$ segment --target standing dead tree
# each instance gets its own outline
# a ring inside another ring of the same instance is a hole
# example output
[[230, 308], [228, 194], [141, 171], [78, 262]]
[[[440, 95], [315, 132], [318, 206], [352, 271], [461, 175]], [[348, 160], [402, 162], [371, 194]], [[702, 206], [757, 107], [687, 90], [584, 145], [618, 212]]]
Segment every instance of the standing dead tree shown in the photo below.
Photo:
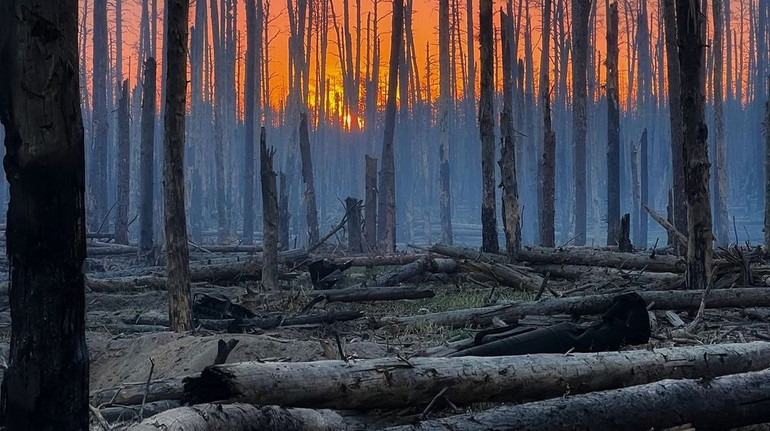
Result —
[[479, 15], [480, 69], [479, 126], [480, 130], [482, 173], [482, 200], [481, 211], [482, 233], [482, 250], [486, 252], [495, 252], [499, 250], [496, 220], [495, 175], [494, 110], [493, 106], [494, 92], [494, 58], [492, 4], [492, 0], [481, 0]]
[[[713, 83], [715, 139], [715, 174], [713, 180], [714, 198], [715, 234], [720, 245], [725, 246], [729, 243], [729, 228], [727, 204], [727, 178], [726, 153], [724, 131], [723, 108], [723, 14], [723, 0], [712, 0], [713, 20], [714, 25], [712, 50], [713, 54]], [[729, 8], [729, 0], [727, 5]]]
[[679, 59], [681, 83], [681, 102], [684, 136], [685, 188], [688, 206], [688, 241], [686, 282], [689, 289], [704, 289], [704, 298], [698, 316], [702, 314], [705, 300], [711, 287], [712, 247], [712, 221], [709, 192], [708, 130], [704, 120], [704, 90], [703, 57], [704, 47], [702, 20], [699, 0], [676, 0], [677, 14], [677, 31], [679, 46]]
[[277, 272], [278, 258], [278, 245], [279, 213], [276, 183], [276, 173], [273, 168], [273, 158], [275, 154], [274, 148], [267, 149], [265, 128], [262, 126], [260, 136], [260, 172], [263, 207], [263, 248], [262, 285], [264, 289], [272, 290], [278, 288], [278, 276]]
[[551, 0], [545, 0], [543, 7], [543, 47], [541, 52], [540, 73], [540, 96], [543, 100], [542, 108], [543, 122], [543, 147], [542, 158], [539, 170], [540, 232], [540, 242], [542, 246], [551, 247], [555, 246], [555, 163], [556, 141], [555, 133], [552, 129], [550, 87], [549, 78], [550, 72], [549, 68], [551, 21], [551, 14], [552, 4]]
[[[385, 115], [384, 134], [382, 153], [382, 164], [380, 174], [380, 206], [381, 211], [379, 215], [378, 238], [380, 245], [380, 250], [391, 253], [395, 252], [396, 240], [396, 212], [395, 189], [395, 162], [393, 148], [393, 143], [395, 124], [397, 91], [399, 83], [398, 75], [399, 71], [399, 60], [403, 39], [403, 19], [404, 9], [403, 0], [394, 0], [393, 5], [391, 43], [391, 49], [389, 65], [388, 92]], [[400, 85], [407, 85], [403, 81]]]
[[585, 245], [586, 241], [586, 162], [587, 108], [587, 67], [589, 38], [588, 33], [589, 17], [592, 2], [588, 0], [572, 0], [572, 75], [573, 109], [572, 115], [574, 156], [573, 161], [575, 200], [575, 245]]
[[[770, 250], [770, 91], [768, 93], [768, 98], [766, 102], [765, 126], [765, 134], [766, 144], [765, 148], [766, 152], [765, 157], [765, 203], [764, 226], [764, 244], [766, 250]], [[768, 89], [770, 90], [770, 77], [768, 79]]]
[[302, 167], [302, 176], [306, 186], [304, 197], [306, 208], [306, 216], [308, 232], [308, 244], [312, 245], [318, 243], [319, 239], [318, 214], [317, 210], [312, 160], [310, 148], [307, 113], [300, 113], [300, 128], [299, 132], [300, 138], [300, 148]]
[[128, 220], [130, 192], [129, 188], [130, 184], [130, 150], [129, 127], [129, 105], [128, 80], [122, 82], [121, 96], [118, 103], [118, 127], [117, 134], [118, 138], [117, 161], [117, 199], [115, 225], [115, 242], [119, 244], [128, 244]]
[[77, 32], [77, 0], [7, 0], [0, 3], [0, 102], [0, 119], [5, 129], [6, 154], [4, 162], [10, 193], [6, 233], [10, 275], [9, 301], [11, 318], [11, 335], [8, 367], [4, 374], [0, 407], [3, 425], [10, 430], [74, 431], [88, 428], [88, 406], [89, 354], [85, 339], [85, 299], [83, 266], [86, 256], [84, 136], [79, 94]]
[[164, 121], [164, 164], [163, 168], [164, 190], [164, 216], [167, 268], [167, 285], [169, 296], [169, 313], [170, 329], [178, 332], [192, 329], [191, 292], [189, 277], [189, 255], [185, 207], [184, 160], [188, 41], [188, 26], [189, 0], [168, 0], [166, 59], [167, 67]]
[[377, 249], [377, 196], [378, 192], [377, 187], [377, 159], [366, 155], [365, 158], [365, 193], [364, 216], [365, 227], [364, 238], [367, 245], [370, 251]]
[[513, 98], [512, 46], [513, 18], [501, 11], [501, 32], [502, 54], [503, 88], [503, 110], [501, 114], [502, 148], [499, 164], [501, 175], [503, 225], [506, 238], [506, 249], [510, 261], [515, 262], [521, 243], [520, 211], [519, 207], [513, 115]]
[[608, 52], [606, 64], [607, 76], [608, 130], [607, 169], [607, 245], [617, 245], [619, 241], [620, 215], [620, 142], [618, 76], [618, 7], [617, 2], [608, 2], [607, 7], [608, 24], [607, 29], [607, 42]]
[[107, 215], [107, 168], [108, 130], [107, 87], [108, 38], [107, 17], [107, 0], [94, 0], [93, 35], [93, 84], [92, 94], [93, 98], [93, 110], [92, 114], [93, 128], [90, 159], [89, 164], [89, 226], [93, 229], [97, 229]]
[[254, 151], [255, 113], [257, 94], [255, 95], [257, 86], [256, 75], [259, 68], [256, 58], [256, 50], [261, 49], [257, 43], [258, 35], [261, 35], [261, 30], [257, 26], [257, 12], [254, 0], [247, 0], [245, 7], [246, 11], [247, 35], [247, 44], [245, 60], [244, 115], [245, 130], [244, 143], [244, 160], [243, 219], [243, 242], [248, 245], [253, 244], [254, 226]]
[[450, 85], [449, 20], [449, 0], [440, 0], [439, 5], [439, 93], [438, 106], [439, 146], [439, 200], [441, 224], [441, 241], [446, 244], [452, 244], [453, 239], [451, 217], [450, 175], [449, 164], [449, 153], [450, 149], [449, 136], [449, 103], [451, 95]]
[[139, 250], [144, 256], [151, 251], [153, 244], [153, 199], [154, 191], [153, 182], [154, 152], [154, 130], [156, 95], [156, 63], [154, 57], [148, 57], [145, 63], [144, 71], [141, 128], [140, 159], [140, 229]]

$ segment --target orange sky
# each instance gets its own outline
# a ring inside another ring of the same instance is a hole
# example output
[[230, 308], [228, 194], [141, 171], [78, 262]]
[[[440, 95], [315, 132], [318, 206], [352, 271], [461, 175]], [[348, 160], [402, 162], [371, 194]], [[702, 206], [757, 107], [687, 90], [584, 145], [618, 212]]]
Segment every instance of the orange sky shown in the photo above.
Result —
[[[438, 94], [437, 46], [438, 0], [414, 0], [413, 26], [417, 59], [421, 81], [425, 95], [426, 44], [430, 45], [431, 59], [434, 65], [431, 82], [433, 97]], [[271, 71], [271, 103], [278, 105], [288, 92], [287, 74], [288, 38], [288, 22], [285, 2], [272, 0], [271, 14], [275, 19], [269, 26], [272, 41], [268, 55]], [[131, 87], [135, 84], [141, 0], [123, 0], [123, 77], [130, 77]], [[384, 94], [389, 53], [390, 27], [390, 1], [380, 0], [379, 9], [380, 18], [379, 32], [382, 45], [380, 61], [380, 94]], [[620, 4], [620, 59], [619, 63], [621, 100], [626, 100], [628, 74], [627, 57], [629, 51], [626, 41], [630, 30], [626, 24], [625, 5], [637, 6], [641, 0], [629, 0]], [[334, 100], [333, 91], [340, 91], [340, 76], [335, 33], [330, 23], [327, 68], [328, 77], [332, 83], [330, 100]], [[540, 54], [540, 0], [513, 0], [515, 13], [519, 1], [524, 1], [532, 15], [534, 54], [536, 77]], [[596, 27], [596, 47], [601, 53], [603, 59], [606, 55], [604, 25], [604, 1], [598, 3]], [[658, 32], [657, 1], [650, 1], [648, 5], [649, 25], [653, 40], [651, 48], [651, 54], [655, 62], [655, 44]], [[741, 29], [740, 14], [741, 7], [747, 8], [746, 1], [732, 0], [731, 5], [733, 30], [737, 32]], [[362, 50], [366, 49], [366, 13], [372, 11], [374, 0], [362, 0]], [[111, 46], [115, 39], [115, 0], [109, 0], [108, 15]], [[244, 1], [238, 0], [238, 26], [241, 37], [245, 37], [245, 20]], [[454, 1], [459, 1], [462, 32], [465, 28], [465, 0], [450, 0], [450, 5]], [[332, 0], [339, 23], [342, 27], [342, 0]], [[494, 5], [495, 15], [494, 21], [495, 27], [499, 27], [499, 7], [505, 7], [505, 1], [497, 0]], [[92, 36], [87, 36], [87, 72], [91, 69]], [[355, 0], [350, 0], [350, 12], [351, 26], [355, 25]], [[478, 22], [478, 1], [474, 0], [474, 22]], [[88, 10], [87, 27], [90, 33], [93, 12]], [[524, 56], [523, 33], [518, 50], [520, 58]], [[190, 23], [194, 20], [195, 0], [193, 0], [190, 10]], [[163, 0], [157, 0], [161, 20], [163, 12]], [[311, 71], [311, 94], [313, 94], [315, 72]], [[464, 33], [461, 37], [463, 53], [466, 49]], [[80, 0], [81, 20], [84, 6], [86, 0]], [[462, 82], [457, 82], [458, 94], [461, 94]], [[362, 51], [362, 74], [366, 54]], [[240, 52], [239, 64], [243, 63], [243, 52]], [[354, 45], [355, 41], [355, 29], [351, 29]], [[748, 32], [748, 23], [744, 23], [744, 32]], [[475, 53], [478, 69], [478, 46]], [[89, 0], [89, 10], [93, 7], [93, 0]], [[570, 0], [562, 0], [564, 5], [569, 5]], [[114, 45], [111, 58], [114, 65]], [[315, 58], [314, 54], [311, 59], [313, 69]], [[553, 0], [557, 8], [560, 0]], [[245, 51], [245, 40], [240, 48]], [[162, 44], [159, 39], [158, 46], [159, 52]], [[743, 49], [743, 55], [747, 56], [747, 49]], [[91, 82], [90, 75], [87, 82], [90, 88]], [[565, 31], [569, 34], [569, 23]], [[603, 80], [605, 73], [603, 69], [601, 73]], [[155, 57], [161, 58], [160, 51]], [[238, 92], [243, 91], [241, 84]]]

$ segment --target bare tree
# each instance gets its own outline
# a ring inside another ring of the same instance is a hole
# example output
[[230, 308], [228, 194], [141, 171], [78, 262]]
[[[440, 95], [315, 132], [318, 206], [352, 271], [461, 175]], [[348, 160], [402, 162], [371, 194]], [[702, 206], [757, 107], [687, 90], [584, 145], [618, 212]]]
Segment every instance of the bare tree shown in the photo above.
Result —
[[300, 136], [300, 147], [302, 167], [302, 176], [306, 186], [304, 197], [306, 208], [306, 216], [308, 232], [308, 240], [310, 245], [318, 243], [319, 239], [318, 214], [317, 210], [315, 188], [313, 173], [313, 167], [310, 146], [307, 113], [300, 113], [300, 128], [299, 132]]
[[277, 267], [279, 216], [278, 200], [276, 182], [276, 173], [273, 168], [273, 158], [276, 151], [272, 147], [268, 150], [266, 143], [266, 131], [262, 126], [260, 136], [260, 170], [263, 210], [264, 227], [263, 232], [263, 254], [262, 275], [261, 279], [263, 288], [270, 290], [277, 289], [278, 285]]
[[255, 154], [254, 150], [255, 140], [255, 111], [256, 105], [255, 101], [257, 97], [256, 90], [257, 86], [256, 77], [258, 66], [256, 59], [256, 50], [260, 48], [257, 42], [257, 34], [261, 34], [261, 30], [257, 26], [257, 12], [254, 0], [246, 0], [247, 46], [246, 52], [244, 100], [244, 121], [245, 125], [244, 148], [244, 164], [245, 168], [244, 175], [243, 204], [243, 240], [245, 244], [253, 244], [254, 224], [254, 172]]
[[92, 55], [93, 63], [93, 82], [92, 86], [93, 106], [92, 118], [93, 124], [93, 131], [89, 164], [89, 216], [89, 224], [91, 229], [98, 229], [107, 215], [107, 165], [108, 128], [107, 89], [107, 73], [108, 51], [107, 37], [108, 33], [107, 24], [107, 0], [94, 0], [93, 35], [93, 51]]
[[[689, 289], [704, 289], [704, 302], [711, 287], [712, 247], [712, 220], [709, 193], [708, 129], [704, 121], [704, 111], [705, 99], [704, 95], [703, 52], [705, 48], [703, 38], [699, 0], [676, 0], [677, 14], [677, 27], [681, 84], [681, 102], [684, 131], [685, 179], [685, 188], [688, 206], [688, 241], [686, 282]], [[700, 316], [704, 306], [703, 302], [699, 311]]]
[[128, 244], [128, 226], [130, 171], [130, 150], [129, 127], [129, 105], [128, 80], [125, 80], [122, 85], [121, 97], [118, 104], [118, 128], [117, 132], [118, 138], [117, 167], [117, 197], [115, 227], [115, 242], [121, 244]]
[[765, 203], [764, 226], [764, 244], [766, 250], [770, 250], [770, 76], [768, 79], [768, 97], [766, 102], [765, 125], [764, 123], [766, 144], [765, 149]]
[[153, 213], [154, 189], [153, 183], [154, 155], [154, 130], [156, 95], [156, 63], [154, 57], [148, 57], [145, 63], [144, 71], [141, 127], [140, 170], [140, 208], [139, 213], [140, 231], [139, 250], [144, 256], [153, 248], [153, 223], [154, 217]]
[[450, 99], [449, 40], [449, 0], [440, 0], [439, 5], [439, 93], [438, 106], [439, 146], [439, 185], [440, 189], [439, 196], [439, 201], [441, 224], [441, 241], [446, 244], [452, 244], [453, 239], [451, 217], [450, 173], [449, 160], [450, 145], [449, 140], [449, 103]]
[[85, 157], [78, 77], [78, 6], [76, 0], [7, 0], [0, 3], [0, 117], [5, 130], [5, 168], [10, 190], [6, 235], [10, 275], [9, 297], [11, 321], [11, 336], [8, 366], [4, 373], [0, 410], [3, 423], [8, 430], [74, 431], [88, 429], [88, 409], [89, 355], [85, 338], [85, 299], [83, 266], [86, 256], [85, 227]]
[[608, 24], [607, 29], [607, 40], [608, 52], [606, 64], [607, 76], [608, 130], [607, 171], [607, 222], [608, 226], [607, 235], [607, 245], [615, 245], [619, 244], [620, 220], [620, 139], [619, 116], [618, 69], [618, 7], [617, 2], [608, 2], [607, 7]]
[[492, 0], [481, 0], [479, 15], [479, 36], [481, 49], [480, 58], [480, 88], [479, 111], [479, 122], [481, 146], [482, 176], [482, 200], [481, 211], [482, 233], [482, 250], [486, 252], [497, 252], [499, 249], [496, 219], [495, 178], [495, 147], [493, 101], [494, 97], [494, 78], [493, 39]]
[[542, 246], [551, 247], [555, 246], [555, 228], [554, 224], [555, 216], [555, 159], [556, 143], [555, 133], [552, 128], [549, 70], [551, 16], [552, 4], [551, 0], [545, 0], [543, 4], [543, 32], [540, 68], [540, 96], [543, 100], [542, 108], [543, 120], [543, 150], [541, 164], [539, 171], [540, 207], [540, 242]]
[[513, 118], [513, 97], [512, 48], [512, 43], [513, 18], [501, 11], [501, 32], [502, 54], [503, 84], [503, 110], [501, 114], [502, 146], [499, 164], [501, 173], [503, 225], [506, 238], [506, 249], [510, 261], [515, 263], [521, 244], [520, 209], [519, 208], [515, 144]]
[[586, 184], [586, 146], [587, 124], [587, 67], [589, 38], [588, 33], [589, 16], [591, 9], [591, 0], [572, 0], [572, 53], [573, 57], [572, 78], [573, 103], [572, 122], [573, 127], [574, 165], [575, 215], [575, 245], [584, 245], [586, 241], [586, 201], [587, 197]]
[[726, 246], [729, 242], [729, 226], [727, 206], [727, 188], [726, 155], [724, 132], [723, 107], [723, 7], [722, 0], [712, 0], [713, 19], [714, 27], [712, 51], [714, 64], [713, 73], [714, 116], [715, 132], [715, 161], [714, 192], [715, 234], [719, 245]]
[[[404, 9], [403, 0], [394, 0], [393, 5], [391, 43], [391, 49], [389, 65], [388, 92], [385, 115], [384, 134], [381, 163], [379, 205], [384, 211], [379, 214], [378, 238], [381, 250], [388, 252], [395, 252], [396, 236], [395, 165], [393, 143], [395, 124], [397, 91], [399, 83], [399, 58], [402, 50], [403, 36], [403, 19]], [[403, 81], [400, 85], [407, 85]]]
[[167, 66], [164, 125], [164, 165], [163, 169], [164, 187], [164, 211], [167, 269], [167, 285], [169, 296], [170, 329], [178, 332], [192, 329], [191, 292], [189, 277], [189, 255], [185, 206], [184, 159], [188, 39], [188, 26], [189, 0], [168, 0], [166, 59]]

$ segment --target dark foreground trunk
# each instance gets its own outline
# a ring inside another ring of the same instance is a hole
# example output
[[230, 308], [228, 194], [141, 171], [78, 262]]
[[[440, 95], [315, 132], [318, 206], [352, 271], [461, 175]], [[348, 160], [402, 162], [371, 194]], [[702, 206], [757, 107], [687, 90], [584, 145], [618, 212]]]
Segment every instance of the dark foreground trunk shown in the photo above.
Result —
[[78, 81], [77, 21], [78, 3], [74, 0], [5, 0], [0, 5], [0, 57], [0, 118], [5, 128], [6, 157], [4, 161], [10, 192], [6, 235], [10, 268], [10, 309], [12, 321], [9, 363], [2, 386], [2, 421], [9, 430], [80, 430], [88, 428], [88, 393], [89, 359], [84, 332], [85, 303], [83, 265], [86, 254], [84, 201], [85, 173], [84, 143]]

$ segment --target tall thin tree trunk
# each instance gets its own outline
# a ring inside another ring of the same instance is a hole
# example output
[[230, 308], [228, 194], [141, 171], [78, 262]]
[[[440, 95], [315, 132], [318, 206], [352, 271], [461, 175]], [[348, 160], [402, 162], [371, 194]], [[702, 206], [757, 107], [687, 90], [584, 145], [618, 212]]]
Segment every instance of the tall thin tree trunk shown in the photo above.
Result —
[[255, 154], [254, 149], [255, 109], [256, 85], [255, 76], [258, 69], [255, 52], [259, 47], [256, 42], [256, 33], [262, 33], [257, 27], [257, 12], [254, 0], [246, 0], [247, 43], [245, 73], [244, 108], [245, 137], [244, 144], [244, 163], [245, 167], [244, 174], [243, 205], [243, 240], [245, 244], [253, 244], [254, 224], [254, 160]]
[[618, 15], [617, 2], [608, 3], [607, 8], [608, 23], [607, 38], [608, 54], [606, 63], [607, 73], [608, 131], [607, 168], [607, 245], [617, 245], [619, 240], [620, 224], [620, 142], [618, 76]]
[[452, 244], [453, 240], [451, 217], [450, 177], [449, 156], [450, 147], [449, 136], [449, 111], [450, 91], [449, 62], [450, 58], [449, 49], [449, 0], [440, 0], [439, 6], [439, 90], [438, 111], [439, 141], [439, 201], [441, 225], [441, 242], [447, 244]]
[[168, 0], [166, 60], [167, 66], [164, 126], [164, 165], [163, 169], [164, 187], [164, 212], [167, 270], [167, 286], [169, 294], [169, 306], [170, 330], [178, 332], [192, 329], [191, 294], [189, 278], [189, 255], [185, 206], [184, 161], [188, 41], [188, 24], [189, 0]]
[[10, 190], [6, 235], [10, 275], [9, 297], [11, 321], [10, 351], [2, 385], [0, 412], [2, 423], [8, 430], [72, 431], [88, 429], [88, 411], [89, 355], [85, 338], [85, 299], [83, 266], [86, 256], [85, 227], [85, 157], [78, 77], [78, 6], [76, 0], [5, 0], [0, 5], [0, 62], [0, 119], [5, 129], [5, 168]]
[[[279, 249], [286, 250], [290, 247], [289, 238], [290, 214], [288, 208], [288, 198], [286, 173], [280, 172], [278, 175], [279, 181], [278, 206], [278, 237]], [[262, 222], [266, 224], [267, 220], [265, 218]], [[263, 191], [263, 206], [264, 202], [264, 189]], [[271, 158], [271, 167], [272, 165], [272, 156]], [[263, 207], [263, 214], [265, 210]]]
[[115, 242], [121, 244], [128, 244], [128, 220], [130, 192], [129, 188], [130, 184], [130, 150], [129, 127], [129, 103], [128, 80], [124, 80], [122, 86], [121, 97], [118, 104], [118, 128], [117, 132], [118, 140], [117, 163], [117, 198], [115, 228]]
[[550, 88], [549, 78], [550, 72], [549, 68], [551, 16], [552, 0], [545, 0], [543, 7], [543, 48], [541, 52], [540, 75], [540, 96], [543, 101], [543, 150], [539, 177], [541, 209], [540, 220], [540, 242], [542, 246], [551, 247], [555, 245], [555, 154], [556, 149], [555, 134], [552, 128]]
[[587, 124], [587, 84], [588, 34], [589, 17], [591, 6], [591, 0], [572, 0], [572, 37], [573, 61], [572, 75], [573, 108], [572, 117], [574, 156], [573, 161], [573, 169], [575, 193], [575, 245], [586, 245], [586, 201], [587, 197], [586, 184], [586, 146]]
[[145, 63], [143, 83], [143, 93], [141, 127], [140, 162], [140, 175], [141, 179], [140, 188], [140, 231], [139, 250], [145, 256], [153, 247], [153, 224], [154, 178], [153, 174], [154, 166], [154, 129], [156, 97], [156, 63], [154, 57], [148, 57]]
[[764, 243], [766, 251], [770, 249], [770, 77], [768, 80], [768, 89], [769, 89], [766, 103], [765, 124], [765, 153], [765, 204], [764, 227]]
[[[671, 139], [673, 188], [673, 205], [674, 227], [680, 232], [685, 232], [687, 228], [687, 204], [685, 191], [684, 139], [681, 98], [681, 79], [678, 50], [677, 27], [675, 0], [662, 0], [664, 12], [668, 85], [668, 93]], [[672, 244], [677, 244], [675, 239]]]
[[319, 239], [318, 215], [317, 210], [312, 160], [311, 156], [307, 114], [303, 112], [300, 115], [300, 147], [302, 167], [302, 176], [306, 186], [304, 194], [304, 198], [306, 206], [306, 216], [308, 232], [308, 244], [310, 245], [318, 243]]
[[496, 220], [495, 177], [495, 157], [494, 114], [493, 110], [494, 89], [493, 74], [494, 76], [492, 0], [481, 0], [479, 16], [479, 36], [481, 49], [480, 60], [480, 88], [479, 111], [479, 122], [481, 146], [482, 174], [482, 199], [481, 212], [482, 234], [482, 250], [486, 252], [497, 252], [499, 248]]
[[[649, 195], [649, 176], [648, 165], [649, 161], [648, 148], [648, 132], [646, 127], [643, 131], [640, 144], [640, 172], [641, 194], [641, 203], [648, 205], [650, 204]], [[640, 209], [639, 215], [640, 237], [639, 246], [644, 248], [647, 247], [648, 237], [648, 214], [644, 211]]]
[[[391, 49], [389, 65], [388, 92], [386, 104], [380, 185], [380, 208], [384, 210], [379, 215], [378, 239], [380, 244], [380, 250], [387, 252], [395, 252], [396, 240], [395, 162], [393, 149], [396, 109], [396, 98], [399, 82], [399, 59], [401, 55], [403, 40], [403, 21], [404, 9], [403, 0], [394, 0], [393, 5], [391, 43]], [[403, 81], [400, 85], [407, 85]]]
[[722, 0], [712, 0], [714, 31], [712, 50], [714, 59], [713, 81], [715, 139], [715, 164], [714, 189], [715, 234], [720, 245], [725, 246], [729, 243], [729, 231], [727, 191], [726, 155], [724, 132], [723, 107], [723, 19], [722, 15], [723, 5]]
[[512, 40], [513, 18], [501, 12], [501, 31], [503, 86], [503, 110], [501, 116], [502, 146], [499, 164], [501, 173], [503, 223], [506, 239], [506, 249], [510, 262], [515, 262], [521, 245], [521, 237], [520, 214], [517, 179], [515, 143], [513, 117], [513, 84]]
[[681, 101], [684, 131], [685, 179], [685, 188], [688, 206], [688, 242], [686, 282], [689, 289], [704, 289], [704, 301], [711, 286], [712, 248], [712, 222], [709, 191], [708, 130], [704, 120], [704, 76], [702, 72], [704, 43], [700, 22], [702, 18], [699, 12], [700, 0], [676, 0], [677, 12], [677, 30], [679, 46], [679, 59], [681, 82]]
[[273, 158], [276, 152], [272, 147], [268, 150], [266, 143], [266, 131], [262, 126], [260, 136], [260, 171], [263, 207], [263, 250], [262, 283], [263, 289], [273, 290], [278, 288], [278, 279], [277, 268], [279, 218], [278, 198], [276, 188], [276, 173], [273, 168]]
[[92, 90], [93, 102], [93, 111], [92, 115], [93, 127], [92, 143], [89, 164], [90, 213], [92, 216], [89, 220], [89, 228], [95, 230], [99, 228], [107, 214], [107, 159], [108, 135], [107, 82], [107, 70], [108, 52], [107, 37], [108, 33], [107, 24], [107, 0], [94, 0], [93, 39], [93, 86]]
[[365, 227], [364, 238], [371, 252], [377, 249], [377, 185], [377, 159], [366, 155], [365, 158], [365, 205], [364, 209]]

